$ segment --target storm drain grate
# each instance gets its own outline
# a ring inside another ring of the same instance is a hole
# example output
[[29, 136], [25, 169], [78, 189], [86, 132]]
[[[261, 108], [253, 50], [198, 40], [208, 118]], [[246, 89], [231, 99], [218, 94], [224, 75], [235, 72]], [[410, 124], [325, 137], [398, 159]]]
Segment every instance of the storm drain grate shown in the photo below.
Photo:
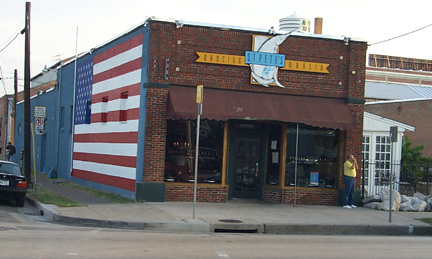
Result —
[[214, 231], [216, 233], [258, 233], [258, 229], [233, 229], [219, 228], [215, 228]]
[[239, 220], [229, 219], [223, 219], [219, 220], [220, 222], [229, 223], [241, 223], [243, 222]]
[[217, 227], [214, 230], [214, 232], [219, 233], [258, 233], [258, 229], [254, 228], [245, 228], [245, 226], [243, 225], [236, 225], [234, 224], [238, 224], [243, 223], [243, 221], [231, 219], [222, 219], [218, 221], [224, 223], [230, 223], [234, 225], [226, 225]]

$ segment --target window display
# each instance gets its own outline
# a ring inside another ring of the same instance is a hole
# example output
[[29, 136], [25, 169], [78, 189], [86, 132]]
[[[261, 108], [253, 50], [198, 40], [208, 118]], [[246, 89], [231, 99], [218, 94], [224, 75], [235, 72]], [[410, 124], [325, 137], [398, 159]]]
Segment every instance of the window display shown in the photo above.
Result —
[[[286, 167], [285, 165], [285, 186], [309, 187], [332, 188], [336, 188], [337, 165], [338, 149], [338, 131], [327, 129], [321, 129], [306, 127], [300, 127], [297, 134], [297, 127], [288, 127], [287, 134]], [[297, 174], [297, 180], [295, 177]]]
[[[180, 121], [168, 120], [167, 127], [166, 153], [165, 160], [165, 182], [187, 182], [192, 183], [195, 181], [194, 177], [196, 128], [196, 121]], [[202, 120], [200, 127], [200, 135], [198, 161], [198, 183], [221, 183], [222, 169], [223, 143], [224, 124], [221, 122], [206, 120]]]

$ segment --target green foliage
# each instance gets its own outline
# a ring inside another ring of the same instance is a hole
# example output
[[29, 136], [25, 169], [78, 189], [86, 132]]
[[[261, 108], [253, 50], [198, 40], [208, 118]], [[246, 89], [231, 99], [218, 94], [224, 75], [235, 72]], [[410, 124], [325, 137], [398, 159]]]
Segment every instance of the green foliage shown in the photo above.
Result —
[[420, 219], [418, 220], [432, 225], [432, 218], [422, 218]]
[[425, 166], [427, 170], [427, 165], [432, 161], [431, 158], [423, 157], [420, 151], [424, 149], [423, 145], [411, 148], [412, 143], [411, 143], [406, 135], [403, 140], [402, 147], [402, 164], [404, 165], [403, 170], [405, 173], [412, 176], [412, 181], [416, 182], [419, 181], [423, 181], [427, 180], [427, 174], [425, 174]]
[[44, 204], [53, 204], [59, 207], [79, 207], [82, 205], [78, 203], [69, 199], [63, 197], [59, 195], [44, 188], [39, 188], [39, 186], [37, 190], [33, 189], [28, 189], [27, 191], [27, 195], [35, 200], [36, 200]]
[[[34, 189], [28, 189], [27, 194], [29, 196], [35, 200], [45, 204], [54, 204], [60, 207], [78, 207], [83, 205], [76, 202], [61, 196], [44, 188], [38, 188], [36, 193]], [[66, 181], [64, 182], [59, 182], [59, 184], [82, 191], [86, 192], [105, 199], [111, 201], [115, 203], [134, 203], [135, 201], [110, 192], [106, 192], [87, 187], [71, 182]], [[49, 180], [45, 174], [38, 173], [37, 176], [38, 178], [42, 178], [46, 180]]]
[[98, 190], [88, 187], [83, 186], [72, 182], [65, 182], [59, 184], [72, 188], [89, 193], [94, 195], [105, 199], [115, 203], [135, 203], [135, 201], [130, 199], [128, 199], [117, 194], [111, 192], [107, 192]]
[[414, 165], [418, 163], [422, 157], [422, 153], [420, 151], [424, 149], [423, 145], [412, 148], [411, 149], [411, 144], [412, 144], [409, 140], [408, 136], [404, 136], [403, 142], [402, 145], [402, 163], [406, 165]]

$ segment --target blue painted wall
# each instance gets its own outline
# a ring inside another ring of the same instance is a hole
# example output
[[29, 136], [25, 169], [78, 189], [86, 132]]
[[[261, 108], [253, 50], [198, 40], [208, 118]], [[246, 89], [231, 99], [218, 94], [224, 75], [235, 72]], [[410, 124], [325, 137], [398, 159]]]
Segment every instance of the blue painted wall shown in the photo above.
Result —
[[[34, 171], [34, 158], [36, 159], [36, 167], [38, 172], [48, 172], [50, 167], [54, 166], [54, 160], [51, 151], [52, 148], [55, 144], [55, 140], [54, 136], [55, 132], [53, 125], [55, 124], [55, 97], [56, 90], [52, 90], [31, 99], [31, 121], [33, 124], [33, 132], [34, 128], [35, 118], [33, 117], [34, 105], [47, 106], [47, 116], [45, 120], [45, 129], [44, 134], [32, 134], [31, 153], [31, 167]], [[22, 102], [17, 104], [15, 124], [16, 122], [15, 131], [15, 137], [14, 141], [17, 153], [14, 157], [14, 162], [21, 163], [20, 157], [21, 159], [20, 153], [24, 148], [24, 102]], [[34, 151], [34, 157], [33, 155], [33, 149]]]
[[[113, 192], [135, 200], [136, 194], [122, 189], [80, 179], [71, 176], [71, 167], [73, 102], [74, 82], [75, 60], [58, 68], [57, 76], [58, 82], [55, 89], [41, 95], [36, 96], [31, 99], [31, 108], [32, 112], [35, 105], [42, 105], [47, 106], [47, 115], [45, 129], [45, 134], [35, 136], [35, 145], [36, 165], [39, 172], [45, 173], [49, 173], [50, 169], [54, 168], [58, 178], [67, 179], [82, 185], [106, 191]], [[78, 64], [89, 59], [93, 59], [93, 56], [103, 51], [140, 34], [143, 34], [143, 45], [141, 95], [138, 136], [138, 144], [137, 169], [136, 178], [137, 182], [142, 182], [143, 170], [143, 160], [145, 132], [146, 97], [147, 89], [142, 86], [148, 81], [149, 48], [150, 36], [150, 28], [142, 26], [135, 30], [83, 56], [78, 59]], [[19, 151], [23, 149], [24, 145], [24, 103], [22, 102], [17, 105], [17, 114], [15, 122], [15, 145], [18, 153], [14, 158], [16, 163], [20, 163]], [[32, 123], [34, 121], [33, 115], [31, 116]]]
[[137, 158], [137, 162], [136, 169], [137, 167], [136, 182], [138, 183], [143, 181], [144, 154], [145, 132], [146, 110], [147, 92], [147, 88], [144, 88], [144, 84], [148, 82], [149, 64], [150, 42], [150, 29], [148, 25], [143, 31], [143, 43], [142, 66], [142, 79], [141, 83], [140, 104], [139, 114], [138, 137]]

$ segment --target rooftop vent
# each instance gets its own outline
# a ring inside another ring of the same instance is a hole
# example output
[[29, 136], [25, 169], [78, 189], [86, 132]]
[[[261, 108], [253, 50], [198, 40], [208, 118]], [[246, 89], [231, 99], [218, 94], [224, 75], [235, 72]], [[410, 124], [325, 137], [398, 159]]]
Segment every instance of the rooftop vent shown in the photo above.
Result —
[[282, 31], [289, 31], [296, 30], [300, 32], [310, 32], [310, 20], [305, 18], [302, 18], [295, 13], [287, 17], [279, 19], [280, 24], [279, 29]]

